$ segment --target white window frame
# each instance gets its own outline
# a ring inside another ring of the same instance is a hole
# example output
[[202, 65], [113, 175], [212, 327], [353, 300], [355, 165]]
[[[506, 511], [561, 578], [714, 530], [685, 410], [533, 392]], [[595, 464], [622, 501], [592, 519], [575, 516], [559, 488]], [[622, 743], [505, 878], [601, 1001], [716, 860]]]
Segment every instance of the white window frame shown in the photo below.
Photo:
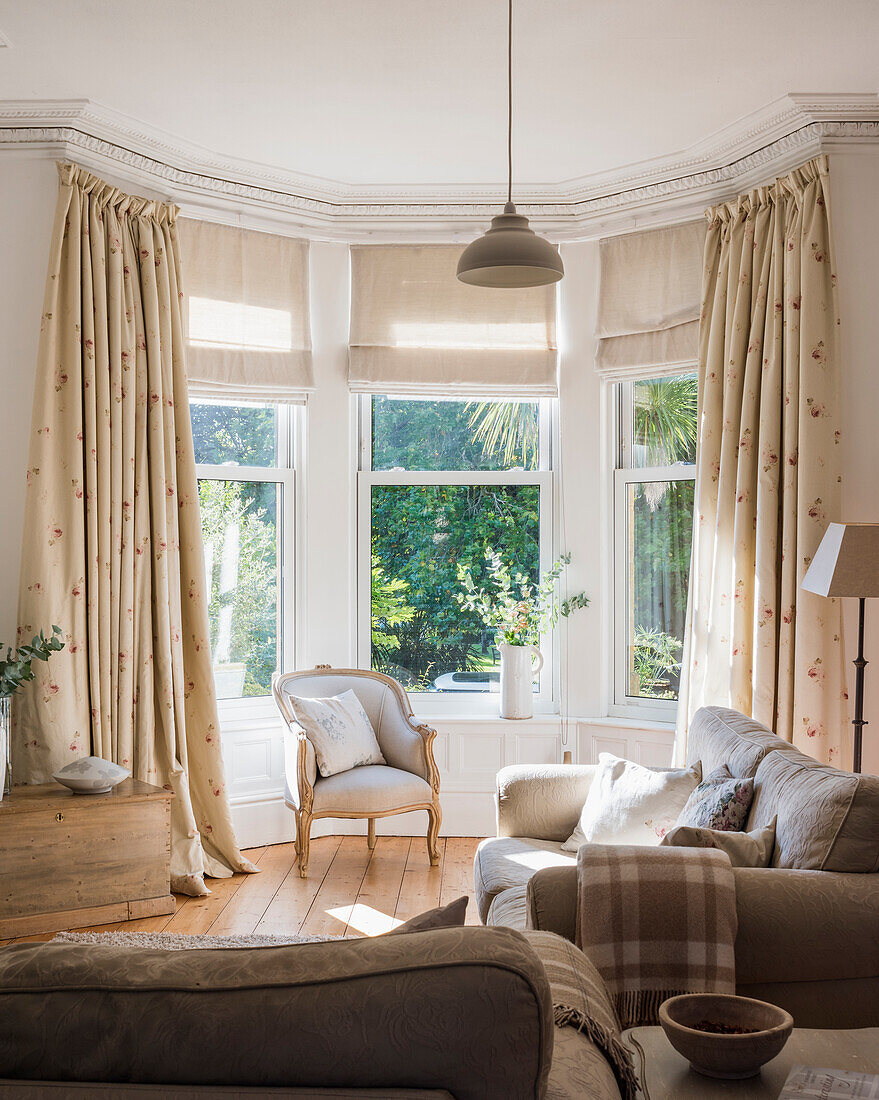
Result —
[[[208, 480], [275, 483], [280, 489], [278, 555], [280, 574], [278, 598], [278, 612], [280, 624], [280, 671], [294, 666], [296, 635], [296, 481], [295, 460], [298, 435], [298, 406], [276, 402], [212, 401], [191, 395], [190, 404], [219, 404], [240, 407], [273, 405], [277, 411], [276, 430], [277, 466], [261, 466], [195, 463], [197, 480]], [[217, 701], [220, 718], [243, 720], [250, 717], [272, 717], [276, 714], [273, 696], [269, 693], [264, 696], [250, 696], [237, 699], [221, 699]]]
[[[359, 465], [357, 476], [357, 661], [360, 668], [371, 669], [371, 496], [373, 487], [383, 485], [416, 486], [441, 485], [463, 486], [478, 485], [537, 485], [540, 490], [538, 530], [539, 566], [542, 572], [550, 567], [554, 552], [553, 508], [554, 499], [554, 473], [552, 468], [554, 417], [552, 399], [538, 398], [539, 434], [538, 471], [422, 471], [398, 469], [383, 471], [372, 471], [372, 394], [362, 394], [358, 403]], [[497, 715], [498, 695], [494, 692], [409, 692], [414, 708], [418, 714], [452, 714], [474, 716]], [[550, 713], [557, 708], [557, 638], [543, 634], [539, 642], [544, 664], [534, 702], [535, 713]], [[435, 396], [405, 395], [414, 400], [438, 400]], [[493, 395], [486, 400], [505, 400]]]
[[[613, 392], [614, 453], [612, 495], [613, 579], [613, 612], [611, 625], [612, 643], [612, 672], [610, 716], [648, 722], [674, 723], [677, 714], [678, 700], [649, 699], [628, 695], [628, 593], [627, 589], [628, 545], [626, 496], [629, 484], [653, 481], [695, 481], [696, 465], [683, 463], [659, 467], [635, 467], [631, 465], [632, 446], [631, 431], [633, 422], [631, 402], [633, 387], [625, 384], [660, 377], [656, 372], [614, 383]], [[695, 372], [696, 364], [674, 374], [687, 375]]]

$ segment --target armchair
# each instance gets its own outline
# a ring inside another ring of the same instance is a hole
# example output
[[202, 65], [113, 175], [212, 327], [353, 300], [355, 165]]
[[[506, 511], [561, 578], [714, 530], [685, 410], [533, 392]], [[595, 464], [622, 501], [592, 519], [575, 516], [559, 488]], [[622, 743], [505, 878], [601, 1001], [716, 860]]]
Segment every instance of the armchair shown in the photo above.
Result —
[[[276, 675], [273, 681], [273, 695], [287, 727], [285, 738], [285, 802], [293, 811], [296, 824], [296, 853], [301, 878], [307, 878], [311, 824], [315, 818], [368, 818], [368, 847], [375, 846], [375, 819], [421, 809], [428, 812], [427, 847], [431, 866], [439, 864], [437, 842], [442, 816], [439, 799], [439, 773], [432, 750], [437, 730], [415, 722], [406, 691], [392, 678], [376, 672], [319, 665], [313, 669]], [[295, 717], [289, 697], [322, 698], [353, 690], [367, 713], [387, 765], [366, 765], [325, 778], [318, 774], [314, 748]]]

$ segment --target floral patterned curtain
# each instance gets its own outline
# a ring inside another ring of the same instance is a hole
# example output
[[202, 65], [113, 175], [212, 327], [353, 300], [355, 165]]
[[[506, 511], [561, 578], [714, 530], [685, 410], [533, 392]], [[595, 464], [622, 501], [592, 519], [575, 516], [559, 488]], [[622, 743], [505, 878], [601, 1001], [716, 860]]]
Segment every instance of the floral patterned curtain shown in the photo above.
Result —
[[800, 584], [829, 520], [839, 520], [840, 492], [838, 317], [829, 214], [827, 157], [818, 157], [782, 179], [708, 211], [700, 336], [697, 487], [687, 640], [675, 757], [685, 758], [687, 725], [695, 710], [706, 704], [725, 705], [750, 714], [810, 755], [836, 764], [849, 759], [849, 736], [839, 602], [801, 591]]
[[75, 165], [63, 163], [42, 323], [29, 460], [19, 611], [19, 638], [59, 623], [67, 643], [17, 700], [13, 768], [15, 782], [42, 783], [77, 756], [99, 755], [129, 768], [135, 778], [172, 789], [171, 887], [177, 892], [207, 894], [203, 876], [227, 877], [235, 870], [256, 870], [237, 850], [225, 788], [210, 656], [202, 542], [185, 372], [176, 207], [127, 195]]

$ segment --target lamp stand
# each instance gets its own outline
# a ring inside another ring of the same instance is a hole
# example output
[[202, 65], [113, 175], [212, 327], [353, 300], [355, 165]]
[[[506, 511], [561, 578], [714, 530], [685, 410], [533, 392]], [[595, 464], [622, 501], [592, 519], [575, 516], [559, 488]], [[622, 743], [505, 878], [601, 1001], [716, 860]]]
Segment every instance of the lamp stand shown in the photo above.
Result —
[[864, 689], [864, 670], [867, 663], [863, 655], [864, 642], [865, 597], [859, 597], [858, 655], [854, 662], [856, 669], [855, 696], [855, 715], [852, 723], [854, 727], [853, 756], [853, 772], [861, 773], [862, 741], [863, 728], [867, 723], [863, 717]]

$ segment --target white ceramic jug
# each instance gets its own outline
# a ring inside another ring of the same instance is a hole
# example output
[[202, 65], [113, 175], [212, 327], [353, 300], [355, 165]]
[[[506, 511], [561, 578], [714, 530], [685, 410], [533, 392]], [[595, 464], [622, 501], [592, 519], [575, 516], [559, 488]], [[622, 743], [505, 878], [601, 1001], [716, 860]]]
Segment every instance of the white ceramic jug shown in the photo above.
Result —
[[[531, 718], [533, 711], [533, 679], [544, 665], [544, 659], [537, 647], [530, 645], [519, 646], [500, 642], [499, 647], [501, 655], [500, 690], [500, 717], [510, 719], [522, 719]], [[533, 663], [536, 656], [537, 664]]]

